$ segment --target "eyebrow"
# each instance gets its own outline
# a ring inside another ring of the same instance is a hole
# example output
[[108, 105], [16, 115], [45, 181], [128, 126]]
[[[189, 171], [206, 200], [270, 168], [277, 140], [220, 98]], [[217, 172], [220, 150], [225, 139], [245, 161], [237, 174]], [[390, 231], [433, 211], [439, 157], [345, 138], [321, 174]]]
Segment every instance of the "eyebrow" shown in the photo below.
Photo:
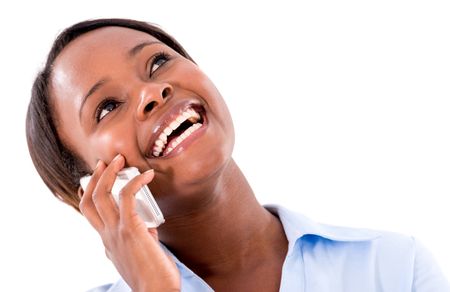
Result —
[[156, 44], [161, 44], [161, 42], [159, 41], [146, 41], [137, 45], [128, 51], [128, 55], [130, 58], [135, 56], [137, 54], [144, 48], [151, 45]]
[[96, 91], [107, 82], [109, 81], [109, 79], [103, 78], [95, 83], [90, 89], [84, 97], [81, 103], [79, 111], [79, 117], [81, 121], [81, 118], [82, 110], [84, 106], [87, 99]]
[[[85, 96], [84, 96], [80, 106], [79, 115], [80, 120], [81, 118], [82, 110], [87, 99], [93, 94], [102, 86], [107, 82], [109, 81], [109, 79], [103, 78], [95, 83], [89, 90]], [[127, 54], [129, 58], [131, 58], [135, 56], [146, 47], [155, 44], [161, 44], [161, 42], [157, 41], [147, 41], [140, 43], [129, 50]]]

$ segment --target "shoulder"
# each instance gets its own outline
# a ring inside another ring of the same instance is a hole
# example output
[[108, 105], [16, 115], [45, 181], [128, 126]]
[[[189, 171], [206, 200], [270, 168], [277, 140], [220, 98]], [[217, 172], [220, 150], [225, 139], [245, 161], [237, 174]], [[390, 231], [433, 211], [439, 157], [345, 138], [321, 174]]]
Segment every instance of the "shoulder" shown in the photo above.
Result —
[[269, 205], [267, 209], [279, 217], [288, 238], [291, 254], [298, 253], [305, 267], [305, 272], [311, 280], [319, 275], [328, 279], [335, 277], [337, 282], [349, 277], [347, 283], [352, 282], [368, 283], [377, 280], [379, 285], [383, 285], [383, 290], [390, 291], [416, 291], [449, 291], [448, 283], [429, 251], [419, 242], [414, 237], [393, 232], [356, 228], [336, 226], [316, 222], [298, 213], [279, 206]]
[[396, 275], [399, 277], [406, 277], [413, 291], [446, 291], [450, 292], [450, 284], [435, 260], [431, 252], [418, 240], [414, 237], [410, 236], [406, 236], [389, 232], [381, 232], [382, 236], [373, 242], [376, 249], [378, 263], [376, 267], [385, 272], [379, 274], [383, 274], [386, 278]]

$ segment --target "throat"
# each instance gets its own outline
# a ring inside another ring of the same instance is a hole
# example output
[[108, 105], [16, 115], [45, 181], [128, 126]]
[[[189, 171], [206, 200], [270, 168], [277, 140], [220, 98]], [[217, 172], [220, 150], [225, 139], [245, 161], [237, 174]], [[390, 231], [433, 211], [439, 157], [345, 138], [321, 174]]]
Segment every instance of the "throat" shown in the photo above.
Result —
[[248, 182], [232, 158], [220, 170], [200, 187], [198, 193], [192, 193], [177, 197], [177, 203], [178, 209], [171, 214], [166, 214], [166, 223], [158, 228], [160, 239], [174, 254], [178, 259], [200, 276], [211, 275], [225, 275], [237, 270], [247, 270], [265, 259], [276, 257], [283, 259], [287, 251], [287, 240], [282, 225], [278, 218], [258, 203]]
[[262, 210], [253, 213], [253, 219], [246, 219], [231, 212], [226, 216], [233, 218], [222, 222], [213, 220], [209, 221], [199, 217], [192, 220], [197, 226], [182, 227], [186, 233], [178, 234], [182, 238], [182, 242], [166, 242], [169, 249], [187, 266], [203, 279], [216, 276], [221, 277], [238, 273], [243, 273], [247, 274], [266, 265], [281, 267], [287, 254], [288, 242], [281, 224], [278, 218], [260, 206]]

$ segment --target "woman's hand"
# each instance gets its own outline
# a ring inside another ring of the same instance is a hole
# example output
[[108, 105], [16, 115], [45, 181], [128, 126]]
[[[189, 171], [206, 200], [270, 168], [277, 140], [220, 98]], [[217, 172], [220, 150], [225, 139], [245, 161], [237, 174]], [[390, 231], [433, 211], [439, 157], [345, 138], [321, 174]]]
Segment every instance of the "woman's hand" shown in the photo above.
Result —
[[83, 214], [100, 235], [106, 250], [107, 255], [123, 278], [134, 291], [180, 291], [180, 275], [173, 260], [163, 251], [158, 242], [158, 234], [156, 229], [147, 229], [146, 225], [136, 212], [136, 201], [134, 196], [141, 187], [149, 183], [155, 177], [152, 169], [132, 179], [120, 192], [119, 206], [117, 206], [112, 196], [111, 191], [117, 174], [124, 166], [124, 157], [120, 154], [107, 166], [100, 160], [80, 201], [80, 209]]

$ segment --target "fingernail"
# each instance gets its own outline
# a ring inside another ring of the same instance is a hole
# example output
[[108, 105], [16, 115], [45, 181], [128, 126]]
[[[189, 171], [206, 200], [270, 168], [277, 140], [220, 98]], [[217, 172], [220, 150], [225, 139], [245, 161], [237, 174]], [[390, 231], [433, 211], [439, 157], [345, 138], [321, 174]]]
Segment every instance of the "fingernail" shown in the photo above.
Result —
[[121, 154], [117, 154], [113, 160], [114, 161], [120, 160], [119, 159], [123, 156]]
[[154, 169], [150, 169], [148, 170], [143, 173], [145, 176], [150, 176], [148, 175], [154, 174]]
[[96, 169], [101, 165], [102, 161], [100, 160], [98, 160], [96, 165], [95, 168]]

